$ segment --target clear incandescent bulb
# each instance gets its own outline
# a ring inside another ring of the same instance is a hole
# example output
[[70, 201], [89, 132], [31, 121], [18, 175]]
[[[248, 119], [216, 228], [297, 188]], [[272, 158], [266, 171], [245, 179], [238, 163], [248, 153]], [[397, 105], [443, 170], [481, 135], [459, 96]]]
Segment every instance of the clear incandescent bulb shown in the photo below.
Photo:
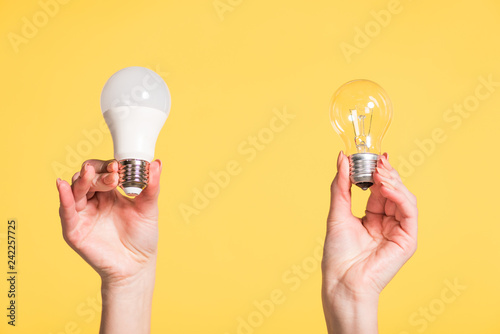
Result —
[[333, 127], [343, 140], [346, 148], [345, 154], [349, 156], [350, 166], [350, 181], [364, 190], [368, 189], [373, 183], [373, 175], [381, 150], [382, 140], [392, 120], [392, 104], [386, 92], [377, 83], [367, 80], [353, 80], [342, 85], [334, 94], [330, 106], [330, 118]]
[[158, 74], [151, 70], [141, 67], [127, 67], [113, 74], [105, 84], [101, 94], [101, 109], [112, 136], [114, 147], [114, 158], [119, 161], [120, 186], [128, 196], [138, 196], [147, 185], [149, 178], [149, 164], [154, 157], [154, 151], [158, 135], [169, 114], [171, 102], [170, 92], [166, 84]]

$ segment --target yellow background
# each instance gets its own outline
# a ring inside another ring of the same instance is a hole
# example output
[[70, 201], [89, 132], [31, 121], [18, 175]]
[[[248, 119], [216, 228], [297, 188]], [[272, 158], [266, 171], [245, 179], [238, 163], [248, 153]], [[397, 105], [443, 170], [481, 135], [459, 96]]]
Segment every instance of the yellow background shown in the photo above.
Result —
[[[500, 82], [500, 4], [494, 0], [444, 1], [401, 0], [388, 25], [376, 23], [373, 14], [394, 5], [392, 1], [230, 1], [221, 1], [232, 8], [219, 16], [212, 1], [72, 1], [60, 5], [57, 13], [15, 50], [8, 36], [22, 35], [23, 17], [30, 21], [43, 9], [37, 0], [0, 3], [1, 143], [1, 278], [6, 273], [5, 235], [8, 217], [18, 219], [18, 327], [6, 326], [6, 279], [0, 279], [1, 333], [97, 333], [99, 324], [98, 301], [100, 283], [98, 275], [65, 244], [61, 234], [55, 181], [58, 176], [68, 180], [80, 167], [68, 162], [68, 150], [80, 150], [78, 165], [88, 158], [112, 159], [112, 142], [108, 132], [103, 132], [99, 100], [103, 84], [116, 70], [133, 65], [152, 68], [165, 78], [172, 95], [172, 111], [157, 141], [156, 157], [163, 160], [159, 257], [152, 323], [152, 333], [237, 333], [238, 317], [246, 318], [256, 310], [254, 302], [270, 298], [272, 290], [281, 290], [286, 299], [253, 333], [326, 333], [320, 298], [320, 269], [314, 269], [294, 292], [284, 279], [293, 265], [314, 264], [313, 252], [324, 235], [329, 199], [329, 186], [335, 172], [335, 162], [342, 143], [329, 124], [328, 107], [332, 93], [348, 79], [369, 78], [384, 87], [394, 103], [394, 120], [383, 145], [395, 167], [404, 168], [403, 160], [416, 162], [406, 176], [406, 185], [419, 197], [419, 250], [382, 293], [379, 311], [381, 333], [499, 333], [500, 265], [497, 172], [500, 161], [497, 151], [500, 87], [495, 87], [460, 124], [444, 119], [454, 104], [473, 103], [475, 91], [481, 85], [480, 77]], [[241, 164], [241, 172], [188, 223], [180, 214], [180, 204], [192, 205], [193, 191], [211, 183], [209, 172], [222, 170], [233, 159]], [[284, 110], [296, 117], [249, 163], [237, 147], [270, 125], [274, 110]], [[445, 303], [440, 299], [447, 282], [456, 281], [466, 287], [453, 302]], [[411, 315], [431, 306], [440, 313], [416, 325]], [[415, 141], [428, 142], [437, 128], [447, 140], [427, 147], [425, 155]], [[354, 211], [361, 214], [367, 194], [354, 189]], [[89, 147], [84, 131], [101, 131], [102, 139]], [[372, 28], [365, 44], [355, 40], [358, 29]], [[358, 53], [346, 58], [340, 45], [357, 45]], [[54, 166], [67, 166], [58, 173]]]

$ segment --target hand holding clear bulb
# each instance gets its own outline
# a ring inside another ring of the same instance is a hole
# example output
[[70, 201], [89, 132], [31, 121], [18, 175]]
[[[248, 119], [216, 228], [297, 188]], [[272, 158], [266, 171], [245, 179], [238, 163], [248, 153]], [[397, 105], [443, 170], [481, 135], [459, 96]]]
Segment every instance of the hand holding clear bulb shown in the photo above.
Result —
[[[337, 162], [337, 174], [331, 185], [331, 204], [327, 222], [327, 228], [322, 265], [323, 280], [322, 285], [322, 294], [324, 313], [329, 333], [342, 334], [378, 334], [377, 312], [379, 295], [382, 290], [416, 250], [417, 242], [417, 220], [418, 214], [415, 197], [403, 184], [396, 170], [390, 165], [387, 154], [379, 155], [382, 138], [390, 122], [392, 110], [387, 94], [375, 83], [365, 80], [355, 80], [344, 85], [335, 93], [330, 110], [331, 121], [335, 129], [341, 136], [346, 146], [346, 155], [340, 152]], [[371, 193], [367, 203], [364, 217], [360, 218], [354, 216], [351, 211], [351, 187], [353, 183], [365, 190], [369, 187]]]
[[418, 215], [416, 198], [403, 184], [396, 170], [390, 165], [386, 154], [382, 155], [373, 175], [373, 184], [370, 188], [371, 193], [366, 206], [365, 216], [361, 218], [355, 217], [351, 211], [351, 187], [349, 158], [340, 152], [337, 163], [338, 172], [331, 186], [331, 204], [327, 222], [327, 228], [322, 265], [323, 279], [322, 290], [323, 306], [329, 334], [354, 334], [377, 333], [377, 313], [379, 294], [415, 251], [417, 246], [417, 223]]

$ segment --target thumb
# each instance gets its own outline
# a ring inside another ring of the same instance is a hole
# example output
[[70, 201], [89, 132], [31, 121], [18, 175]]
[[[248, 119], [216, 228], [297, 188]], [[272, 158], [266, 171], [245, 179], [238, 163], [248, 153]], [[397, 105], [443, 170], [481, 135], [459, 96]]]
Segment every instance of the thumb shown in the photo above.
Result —
[[330, 211], [328, 217], [328, 222], [336, 222], [343, 221], [348, 217], [352, 217], [351, 206], [351, 182], [349, 176], [349, 158], [342, 152], [340, 152], [337, 163], [337, 173], [331, 185], [331, 200]]
[[136, 201], [141, 203], [148, 204], [156, 205], [158, 199], [160, 188], [160, 178], [162, 167], [162, 162], [158, 159], [150, 163], [149, 170], [149, 178], [147, 187], [144, 189], [138, 197], [136, 197]]

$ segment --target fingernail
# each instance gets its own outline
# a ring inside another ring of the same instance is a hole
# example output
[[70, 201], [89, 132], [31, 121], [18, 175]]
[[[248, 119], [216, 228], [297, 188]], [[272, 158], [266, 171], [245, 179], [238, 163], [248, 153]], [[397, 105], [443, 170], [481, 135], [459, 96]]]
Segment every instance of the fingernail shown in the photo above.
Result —
[[395, 190], [395, 189], [390, 183], [386, 182], [381, 182], [381, 185], [391, 190]]
[[59, 187], [61, 180], [60, 178], [57, 178], [56, 183], [57, 187]]
[[338, 155], [337, 162], [337, 170], [341, 169], [340, 168], [340, 165], [342, 157], [342, 151], [340, 151]]
[[159, 162], [159, 169], [161, 172], [162, 168], [162, 161], [159, 159], [156, 160]]

